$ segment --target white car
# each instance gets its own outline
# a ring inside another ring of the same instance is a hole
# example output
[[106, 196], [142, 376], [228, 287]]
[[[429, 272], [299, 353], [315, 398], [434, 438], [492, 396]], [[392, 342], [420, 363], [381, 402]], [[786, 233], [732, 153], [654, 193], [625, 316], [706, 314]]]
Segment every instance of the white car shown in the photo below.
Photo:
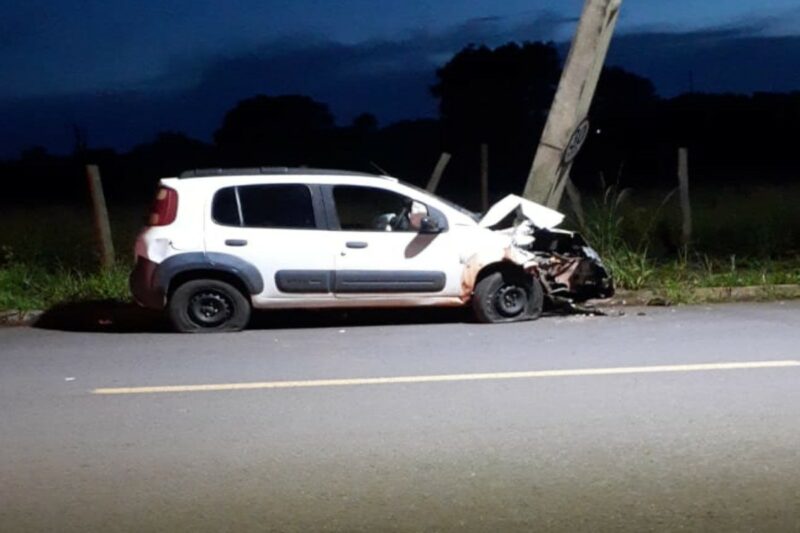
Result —
[[515, 196], [508, 196], [479, 219], [476, 215], [432, 194], [389, 177], [358, 173], [300, 168], [200, 169], [161, 180], [147, 226], [138, 236], [135, 247], [136, 265], [129, 279], [132, 293], [139, 305], [166, 310], [178, 332], [236, 331], [246, 327], [252, 309], [351, 307], [471, 306], [480, 322], [509, 322], [539, 317], [545, 297], [579, 301], [613, 294], [611, 279], [594, 251], [575, 233], [553, 229], [565, 218], [560, 213]]

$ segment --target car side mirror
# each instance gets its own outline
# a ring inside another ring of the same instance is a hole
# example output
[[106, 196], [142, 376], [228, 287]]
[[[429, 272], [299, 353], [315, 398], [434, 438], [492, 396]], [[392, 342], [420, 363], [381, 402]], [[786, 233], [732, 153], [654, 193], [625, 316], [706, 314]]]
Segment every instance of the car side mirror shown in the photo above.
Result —
[[443, 229], [435, 218], [430, 216], [426, 216], [421, 219], [419, 233], [424, 234], [434, 234], [441, 233]]

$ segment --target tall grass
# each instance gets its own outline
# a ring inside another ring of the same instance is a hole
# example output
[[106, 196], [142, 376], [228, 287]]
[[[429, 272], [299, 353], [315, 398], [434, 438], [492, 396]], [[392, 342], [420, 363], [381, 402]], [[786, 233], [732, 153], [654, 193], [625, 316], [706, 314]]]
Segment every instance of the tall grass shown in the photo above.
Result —
[[618, 183], [607, 186], [603, 183], [603, 193], [589, 201], [581, 229], [612, 271], [618, 288], [639, 289], [645, 287], [708, 286], [733, 286], [800, 282], [800, 208], [794, 200], [800, 189], [754, 189], [747, 192], [732, 190], [700, 190], [693, 194], [694, 233], [692, 242], [687, 246], [680, 244], [680, 218], [674, 192], [636, 194], [634, 190], [621, 188]]
[[640, 233], [637, 241], [633, 242], [624, 236], [625, 212], [626, 203], [632, 195], [632, 188], [621, 188], [618, 182], [607, 187], [603, 181], [603, 193], [599, 200], [593, 200], [587, 212], [582, 229], [584, 234], [596, 249], [614, 275], [617, 286], [629, 289], [638, 289], [647, 285], [655, 272], [655, 267], [648, 253], [651, 232], [662, 209], [673, 195], [674, 191], [667, 194], [652, 214], [650, 221], [646, 224]]
[[125, 300], [129, 298], [127, 280], [132, 264], [132, 247], [145, 208], [130, 207], [109, 209], [117, 259], [115, 266], [108, 271], [101, 271], [94, 243], [91, 213], [88, 209], [63, 206], [52, 206], [39, 208], [0, 208], [0, 309], [43, 309], [60, 302], [94, 299], [116, 299]]
[[0, 309], [19, 309], [23, 310], [44, 309], [61, 302], [104, 299], [121, 300], [129, 300], [129, 296], [127, 279], [131, 267], [126, 264], [119, 264], [107, 271], [84, 271], [72, 268], [60, 267], [52, 269], [28, 263], [14, 263], [0, 267]]

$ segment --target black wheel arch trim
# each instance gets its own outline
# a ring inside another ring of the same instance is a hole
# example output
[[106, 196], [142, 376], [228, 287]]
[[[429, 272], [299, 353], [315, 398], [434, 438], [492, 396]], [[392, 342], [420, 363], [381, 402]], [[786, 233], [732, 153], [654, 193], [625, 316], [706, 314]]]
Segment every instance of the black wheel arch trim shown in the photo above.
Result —
[[154, 285], [166, 294], [172, 280], [179, 274], [196, 270], [217, 271], [235, 276], [240, 279], [251, 295], [260, 294], [264, 289], [264, 281], [257, 268], [249, 262], [230, 254], [214, 252], [189, 252], [171, 256], [157, 266], [154, 273]]

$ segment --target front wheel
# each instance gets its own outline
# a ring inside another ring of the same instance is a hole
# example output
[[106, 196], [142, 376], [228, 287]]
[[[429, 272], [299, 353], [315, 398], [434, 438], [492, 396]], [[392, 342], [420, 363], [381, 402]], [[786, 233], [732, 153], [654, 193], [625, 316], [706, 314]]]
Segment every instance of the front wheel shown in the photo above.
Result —
[[518, 273], [495, 272], [487, 276], [478, 282], [475, 288], [472, 301], [473, 310], [476, 318], [479, 322], [488, 323], [511, 322], [536, 319], [540, 316], [543, 308], [544, 293], [540, 282], [536, 278]]
[[245, 328], [250, 318], [251, 306], [246, 297], [237, 289], [231, 285], [222, 281], [205, 279], [196, 279], [182, 284], [174, 291], [168, 302], [168, 314], [176, 331], [190, 333], [232, 331], [239, 331]]

